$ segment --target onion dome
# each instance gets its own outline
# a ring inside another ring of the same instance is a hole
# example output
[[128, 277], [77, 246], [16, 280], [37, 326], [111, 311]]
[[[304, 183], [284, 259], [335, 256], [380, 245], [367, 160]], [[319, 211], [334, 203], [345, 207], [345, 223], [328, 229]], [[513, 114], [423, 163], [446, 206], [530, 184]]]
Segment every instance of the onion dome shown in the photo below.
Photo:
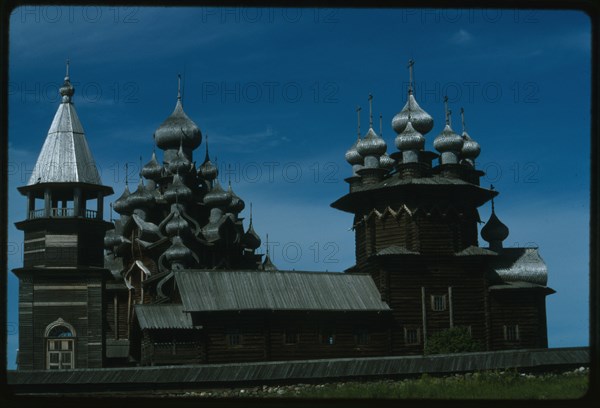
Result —
[[380, 167], [384, 168], [385, 169], [389, 169], [393, 168], [394, 164], [395, 164], [395, 160], [390, 157], [387, 153], [384, 153], [380, 158]]
[[183, 152], [183, 141], [180, 142], [179, 150], [176, 156], [170, 161], [168, 165], [169, 171], [173, 174], [185, 174], [190, 172], [192, 164], [188, 159]]
[[412, 115], [411, 117], [405, 126], [403, 131], [395, 138], [395, 144], [398, 149], [402, 151], [411, 150], [423, 150], [425, 143], [425, 137], [413, 127], [412, 122]]
[[127, 183], [122, 194], [114, 203], [113, 208], [117, 213], [122, 214], [130, 214], [133, 209], [128, 200], [131, 194], [128, 187]]
[[371, 156], [381, 156], [386, 152], [387, 146], [386, 142], [380, 137], [376, 133], [371, 126], [364, 138], [357, 142], [357, 151], [362, 157]]
[[136, 208], [149, 207], [155, 203], [155, 198], [154, 194], [146, 189], [143, 183], [142, 176], [140, 178], [137, 189], [128, 198], [128, 205], [132, 208]]
[[435, 139], [433, 144], [435, 149], [441, 153], [448, 152], [460, 152], [463, 146], [463, 138], [455, 133], [452, 129], [447, 123], [444, 129]]
[[463, 131], [462, 134], [463, 142], [463, 146], [461, 152], [461, 157], [468, 161], [472, 165], [474, 164], [474, 160], [478, 157], [481, 151], [480, 145], [470, 137], [466, 131], [465, 123], [464, 118], [464, 110], [465, 109], [461, 108], [461, 118]]
[[429, 132], [433, 127], [434, 123], [432, 117], [420, 107], [411, 91], [409, 90], [408, 99], [402, 110], [393, 117], [392, 122], [392, 127], [397, 134], [402, 133], [406, 127], [409, 121], [409, 113], [410, 111], [411, 121], [413, 128], [423, 135]]
[[506, 239], [509, 235], [509, 231], [508, 227], [499, 220], [494, 211], [493, 210], [489, 219], [486, 223], [481, 230], [481, 235], [484, 240], [490, 243], [497, 241], [502, 241]]
[[148, 163], [144, 165], [141, 171], [142, 176], [147, 179], [154, 180], [158, 180], [162, 175], [163, 166], [157, 160], [155, 152], [153, 151], [151, 159]]
[[172, 237], [176, 235], [187, 235], [190, 231], [190, 226], [188, 222], [182, 217], [180, 212], [177, 208], [173, 213], [173, 217], [166, 223], [165, 230], [167, 235]]
[[193, 194], [190, 188], [184, 184], [178, 173], [173, 176], [173, 180], [171, 184], [164, 192], [163, 196], [166, 201], [172, 204], [178, 201], [181, 202], [185, 202], [191, 199]]
[[261, 243], [261, 239], [260, 238], [253, 228], [252, 202], [250, 205], [250, 219], [248, 228], [246, 232], [242, 235], [241, 240], [241, 244], [246, 248], [251, 250], [255, 250], [260, 247]]
[[204, 197], [203, 201], [206, 206], [213, 207], [227, 207], [232, 200], [232, 196], [228, 192], [224, 191], [219, 182], [216, 178], [215, 184], [211, 191], [207, 193]]
[[231, 196], [232, 199], [227, 208], [229, 212], [235, 213], [237, 214], [241, 212], [245, 208], [245, 204], [243, 200], [233, 192], [232, 187], [230, 182], [227, 193]]
[[386, 142], [373, 130], [373, 126], [372, 105], [373, 96], [369, 93], [369, 119], [370, 117], [369, 129], [366, 134], [364, 138], [357, 143], [357, 151], [362, 157], [373, 156], [378, 157], [382, 155], [386, 152], [387, 146]]
[[187, 116], [183, 109], [181, 98], [180, 79], [179, 79], [177, 102], [173, 113], [155, 130], [155, 140], [158, 147], [164, 150], [171, 149], [176, 149], [181, 143], [185, 148], [194, 149], [200, 145], [202, 138], [200, 130], [196, 124]]
[[186, 246], [184, 244], [180, 236], [174, 236], [172, 239], [172, 244], [165, 252], [165, 257], [170, 264], [177, 269], [177, 267], [181, 265], [183, 266], [190, 265], [194, 260], [193, 254], [191, 250]]
[[261, 266], [263, 271], [273, 272], [278, 271], [278, 269], [273, 263], [271, 260], [269, 255], [267, 254]]
[[217, 166], [213, 164], [210, 160], [208, 148], [208, 135], [206, 135], [206, 142], [205, 146], [206, 148], [205, 159], [203, 163], [198, 170], [201, 176], [206, 180], [211, 181], [215, 179], [218, 175], [218, 170]]
[[267, 240], [266, 245], [266, 253], [265, 258], [261, 265], [261, 269], [264, 271], [278, 271], [278, 269], [272, 262], [270, 258], [269, 251], [268, 233], [266, 239]]
[[346, 161], [351, 165], [362, 165], [364, 161], [363, 157], [358, 153], [357, 148], [358, 145], [361, 140], [359, 135], [356, 141], [346, 153], [345, 156]]
[[478, 157], [481, 151], [480, 145], [470, 137], [466, 131], [462, 133], [463, 142], [463, 146], [461, 150], [461, 157], [471, 161], [471, 163]]
[[67, 60], [66, 67], [66, 74], [65, 76], [63, 85], [60, 87], [59, 92], [62, 98], [62, 102], [66, 103], [70, 103], [71, 99], [74, 94], [75, 90], [71, 83], [70, 84], [69, 69], [69, 60]]
[[433, 118], [419, 106], [413, 94], [413, 71], [414, 61], [411, 59], [408, 64], [409, 72], [409, 85], [407, 102], [401, 111], [392, 118], [392, 126], [395, 132], [398, 134], [402, 133], [410, 120], [414, 129], [423, 135], [432, 130], [434, 123]]
[[255, 250], [261, 246], [261, 240], [257, 233], [254, 230], [251, 222], [247, 231], [242, 235], [241, 240], [242, 245], [248, 249]]
[[441, 153], [441, 164], [454, 163], [458, 163], [458, 155], [459, 155], [463, 146], [464, 142], [462, 137], [458, 135], [452, 130], [450, 121], [451, 119], [450, 112], [448, 108], [448, 98], [447, 95], [444, 99], [445, 108], [446, 124], [443, 130], [435, 139], [433, 144], [435, 149]]
[[[509, 233], [508, 227], [499, 220], [495, 213], [494, 200], [492, 196], [491, 202], [492, 206], [492, 212], [489, 219], [486, 223], [481, 230], [481, 235], [483, 239], [489, 243], [489, 248], [494, 251], [499, 252], [502, 248], [502, 242], [508, 237]], [[492, 185], [490, 190], [494, 190], [494, 186]]]

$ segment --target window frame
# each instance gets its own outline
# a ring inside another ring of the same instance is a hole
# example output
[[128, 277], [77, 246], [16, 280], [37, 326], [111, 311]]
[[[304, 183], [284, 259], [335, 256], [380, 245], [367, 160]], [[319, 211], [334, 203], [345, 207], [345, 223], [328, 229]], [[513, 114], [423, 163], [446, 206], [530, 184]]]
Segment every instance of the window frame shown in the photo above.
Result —
[[[404, 327], [404, 344], [407, 345], [421, 345], [422, 342], [421, 329], [420, 327]], [[409, 331], [412, 332], [414, 331], [415, 335], [415, 341], [410, 341], [409, 343]]]
[[[438, 295], [432, 294], [431, 297], [431, 310], [434, 312], [442, 312], [446, 311], [448, 307], [447, 302], [447, 296], [446, 294], [442, 295]], [[436, 307], [439, 305], [437, 301], [441, 302], [441, 308]]]
[[225, 336], [226, 346], [230, 348], [242, 347], [243, 343], [243, 338], [242, 331], [238, 328], [230, 328], [225, 331]]
[[510, 325], [504, 325], [503, 328], [504, 336], [504, 340], [508, 342], [517, 342], [521, 340], [520, 332], [518, 324], [514, 324]]
[[[44, 333], [45, 357], [47, 370], [59, 370], [72, 369], [76, 368], [75, 352], [76, 340], [76, 332], [72, 325], [60, 318], [46, 326]], [[57, 329], [62, 329], [62, 331], [57, 333]]]

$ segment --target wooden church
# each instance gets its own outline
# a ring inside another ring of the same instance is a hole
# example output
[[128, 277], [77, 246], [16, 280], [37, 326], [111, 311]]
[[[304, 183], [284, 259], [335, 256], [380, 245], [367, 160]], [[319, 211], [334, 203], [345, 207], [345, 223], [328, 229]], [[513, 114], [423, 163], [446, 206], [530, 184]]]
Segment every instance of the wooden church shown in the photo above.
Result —
[[[247, 228], [241, 215], [247, 206], [230, 185], [222, 187], [206, 141], [203, 162], [197, 167], [194, 157], [202, 142], [201, 129], [185, 114], [179, 90], [174, 110], [154, 132], [154, 145], [163, 152], [161, 161], [154, 150], [150, 161], [142, 167], [138, 187], [126, 189], [110, 206], [120, 218], [105, 222], [104, 197], [113, 194], [112, 187], [103, 186], [73, 102], [74, 91], [68, 71], [60, 91], [62, 98], [28, 184], [17, 189], [26, 197], [28, 218], [15, 224], [24, 234], [24, 267], [13, 270], [19, 279], [19, 369], [63, 369], [424, 354], [430, 336], [452, 327], [464, 327], [484, 350], [547, 348], [545, 296], [555, 292], [547, 286], [547, 269], [536, 248], [503, 248], [509, 230], [496, 216], [493, 200], [498, 191], [479, 186], [483, 173], [475, 167], [481, 146], [464, 131], [459, 136], [452, 128], [447, 103], [445, 126], [432, 142], [437, 153], [425, 150], [425, 136], [434, 128], [433, 118], [420, 107], [412, 93], [412, 66], [410, 62], [411, 81], [405, 106], [392, 120], [397, 151], [387, 154], [387, 143], [374, 131], [371, 99], [368, 131], [362, 136], [359, 123], [357, 140], [344, 156], [352, 167], [348, 192], [331, 206], [354, 215], [356, 264], [342, 272], [305, 272], [280, 270], [259, 249], [262, 241], [254, 229], [251, 211]], [[478, 245], [478, 208], [491, 200], [492, 214], [481, 230], [481, 237], [490, 244], [486, 248]]]

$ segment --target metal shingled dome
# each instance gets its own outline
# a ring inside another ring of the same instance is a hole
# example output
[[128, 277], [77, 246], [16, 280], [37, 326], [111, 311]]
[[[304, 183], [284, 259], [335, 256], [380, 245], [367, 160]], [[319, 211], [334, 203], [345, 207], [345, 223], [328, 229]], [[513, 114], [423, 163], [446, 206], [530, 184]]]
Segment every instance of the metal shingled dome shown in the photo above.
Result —
[[201, 132], [197, 125], [188, 117], [184, 111], [180, 98], [178, 98], [175, 108], [172, 114], [159, 126], [155, 132], [155, 140], [158, 147], [164, 150], [169, 149], [177, 149], [181, 142], [185, 148], [195, 149], [201, 144], [202, 138]]
[[398, 134], [402, 133], [407, 125], [410, 111], [411, 121], [414, 128], [416, 130], [423, 135], [429, 132], [433, 128], [434, 122], [432, 117], [420, 107], [412, 93], [409, 93], [407, 102], [401, 111], [392, 118], [392, 126], [395, 132]]
[[425, 137], [412, 126], [412, 120], [405, 125], [404, 129], [395, 139], [395, 144], [398, 149], [402, 151], [407, 150], [423, 150], [425, 143]]

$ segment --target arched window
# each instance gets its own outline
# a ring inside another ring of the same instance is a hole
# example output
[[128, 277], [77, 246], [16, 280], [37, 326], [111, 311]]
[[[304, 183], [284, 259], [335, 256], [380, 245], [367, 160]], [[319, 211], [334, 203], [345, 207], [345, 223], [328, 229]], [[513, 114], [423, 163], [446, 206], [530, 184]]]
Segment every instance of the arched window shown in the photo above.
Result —
[[61, 369], [70, 369], [75, 368], [74, 342], [76, 334], [74, 328], [60, 317], [58, 320], [49, 324], [45, 330], [46, 348], [46, 369], [54, 370]]

